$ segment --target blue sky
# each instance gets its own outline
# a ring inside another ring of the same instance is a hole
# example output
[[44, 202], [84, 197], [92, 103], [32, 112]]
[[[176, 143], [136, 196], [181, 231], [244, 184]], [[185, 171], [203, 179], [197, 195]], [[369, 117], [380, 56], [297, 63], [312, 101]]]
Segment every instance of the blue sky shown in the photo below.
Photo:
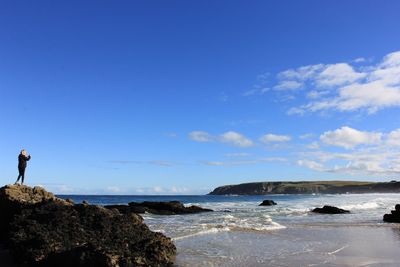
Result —
[[218, 185], [255, 181], [340, 179], [385, 181], [396, 178], [400, 172], [400, 22], [399, 1], [94, 1], [0, 1], [0, 183], [13, 183], [17, 175], [17, 155], [23, 147], [33, 156], [26, 173], [28, 185], [41, 185], [58, 193], [122, 194], [204, 194]]

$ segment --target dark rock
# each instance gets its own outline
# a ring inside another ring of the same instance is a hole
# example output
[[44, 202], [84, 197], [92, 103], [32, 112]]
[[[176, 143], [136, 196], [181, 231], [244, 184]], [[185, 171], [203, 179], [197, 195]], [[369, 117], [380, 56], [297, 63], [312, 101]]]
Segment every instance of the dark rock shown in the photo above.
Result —
[[146, 212], [154, 214], [163, 215], [189, 214], [204, 212], [209, 212], [214, 210], [202, 208], [198, 206], [194, 205], [187, 207], [185, 207], [182, 203], [178, 201], [162, 202], [152, 202], [146, 201], [141, 203], [137, 202], [131, 202], [127, 205], [108, 205], [104, 208], [111, 209], [116, 209], [120, 212], [124, 214], [131, 213], [144, 213]]
[[272, 200], [265, 200], [260, 204], [258, 205], [261, 206], [268, 206], [277, 205], [277, 203]]
[[89, 205], [88, 201], [84, 200], [83, 199], [82, 204], [87, 205]]
[[[111, 210], [113, 209], [117, 210], [122, 214], [126, 214], [131, 212], [130, 209], [131, 208], [127, 205], [107, 205], [104, 207]], [[138, 213], [140, 212], [135, 212]]]
[[338, 208], [333, 206], [328, 206], [326, 205], [322, 207], [324, 208], [316, 208], [312, 210], [312, 212], [326, 214], [338, 214], [349, 213], [350, 211]]
[[396, 223], [400, 223], [400, 204], [396, 204], [398, 205], [395, 205], [395, 210], [393, 210], [392, 209], [391, 214], [385, 214], [383, 217], [383, 221], [388, 222]]
[[[18, 188], [2, 187], [0, 191], [0, 214], [6, 214], [8, 219], [7, 234], [0, 240], [7, 245], [16, 260], [28, 266], [56, 266], [65, 267], [69, 266], [90, 267], [166, 266], [172, 266], [175, 258], [176, 249], [171, 240], [160, 233], [153, 232], [144, 224], [141, 216], [133, 213], [122, 214], [116, 209], [106, 209], [99, 206], [83, 204], [72, 205], [68, 202], [54, 197], [51, 193], [26, 187], [18, 192]], [[6, 208], [17, 207], [14, 211]]]
[[0, 212], [1, 216], [0, 223], [0, 239], [6, 239], [9, 232], [9, 226], [15, 215], [20, 213], [23, 209], [32, 207], [38, 204], [48, 201], [56, 201], [60, 203], [65, 203], [65, 201], [54, 196], [54, 194], [48, 192], [40, 187], [36, 187], [32, 188], [24, 185], [7, 185], [0, 188]]
[[232, 211], [228, 209], [223, 209], [225, 210], [221, 210], [221, 212], [232, 212]]

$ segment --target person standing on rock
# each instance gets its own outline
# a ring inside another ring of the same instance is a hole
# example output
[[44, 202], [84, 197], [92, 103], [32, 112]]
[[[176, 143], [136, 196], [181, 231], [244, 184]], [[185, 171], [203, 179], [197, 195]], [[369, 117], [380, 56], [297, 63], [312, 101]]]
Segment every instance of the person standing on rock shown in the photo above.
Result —
[[25, 170], [27, 165], [27, 160], [28, 162], [31, 158], [31, 156], [29, 154], [28, 157], [25, 149], [22, 149], [18, 157], [18, 165], [19, 175], [16, 182], [15, 183], [16, 185], [19, 181], [21, 177], [21, 185], [23, 185], [24, 181]]

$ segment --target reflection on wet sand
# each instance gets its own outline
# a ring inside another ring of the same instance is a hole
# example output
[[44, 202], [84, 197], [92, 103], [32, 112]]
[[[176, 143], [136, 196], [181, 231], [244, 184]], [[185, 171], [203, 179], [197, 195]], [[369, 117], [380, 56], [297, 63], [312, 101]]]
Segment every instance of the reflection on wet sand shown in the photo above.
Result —
[[356, 226], [330, 227], [324, 226], [295, 226], [277, 231], [260, 233], [235, 231], [221, 232], [217, 234], [198, 236], [188, 239], [183, 239], [176, 242], [179, 253], [177, 259], [178, 266], [280, 266], [284, 267], [309, 266], [338, 267], [351, 266], [398, 267], [400, 262], [400, 232], [398, 227]]

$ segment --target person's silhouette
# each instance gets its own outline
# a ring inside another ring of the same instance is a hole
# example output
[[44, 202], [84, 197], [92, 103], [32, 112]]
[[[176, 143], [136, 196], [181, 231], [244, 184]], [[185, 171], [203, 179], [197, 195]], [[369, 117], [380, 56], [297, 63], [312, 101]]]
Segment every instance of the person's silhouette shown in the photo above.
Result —
[[22, 149], [18, 157], [18, 165], [19, 175], [16, 182], [15, 183], [16, 185], [19, 181], [21, 177], [21, 185], [23, 185], [24, 181], [25, 170], [27, 165], [27, 160], [28, 162], [31, 158], [31, 156], [29, 154], [28, 157], [25, 149]]

